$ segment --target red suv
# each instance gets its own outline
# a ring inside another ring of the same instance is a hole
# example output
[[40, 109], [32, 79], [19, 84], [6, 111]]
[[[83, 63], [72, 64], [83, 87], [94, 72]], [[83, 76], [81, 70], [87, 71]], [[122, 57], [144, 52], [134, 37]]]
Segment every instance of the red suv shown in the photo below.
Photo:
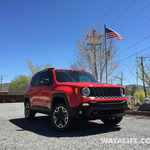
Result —
[[127, 104], [127, 100], [123, 86], [117, 86], [110, 84], [106, 84], [100, 83], [89, 73], [85, 71], [81, 70], [56, 69], [52, 68], [48, 68], [37, 73], [33, 76], [27, 89], [24, 96], [25, 116], [26, 120], [30, 120], [34, 119], [36, 113], [41, 113], [50, 114], [52, 123], [55, 128], [59, 131], [64, 131], [68, 130], [71, 126], [72, 121], [76, 119], [84, 120], [95, 119], [100, 119], [105, 124], [111, 125], [115, 125], [119, 123], [122, 119], [122, 117], [126, 114]]

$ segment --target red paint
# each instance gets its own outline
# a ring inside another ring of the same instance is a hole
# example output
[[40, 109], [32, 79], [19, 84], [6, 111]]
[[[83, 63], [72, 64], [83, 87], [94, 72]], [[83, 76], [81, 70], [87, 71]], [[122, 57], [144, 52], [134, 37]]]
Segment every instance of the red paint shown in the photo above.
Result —
[[[101, 102], [120, 101], [125, 101], [127, 100], [126, 96], [125, 98], [92, 98], [87, 98], [82, 96], [80, 90], [81, 92], [81, 88], [86, 87], [115, 87], [124, 88], [121, 86], [116, 85], [99, 83], [87, 82], [57, 82], [55, 74], [56, 69], [53, 69], [52, 72], [53, 79], [53, 83], [49, 86], [33, 86], [30, 81], [30, 83], [25, 94], [25, 95], [29, 95], [30, 99], [31, 106], [35, 106], [33, 105], [46, 107], [50, 109], [51, 109], [51, 98], [53, 94], [57, 93], [61, 93], [65, 94], [68, 100], [70, 107], [76, 107], [80, 105], [81, 103], [86, 102]], [[75, 93], [75, 88], [79, 89], [78, 90], [78, 94]], [[86, 72], [87, 71], [76, 70], [77, 71], [84, 72]], [[66, 70], [64, 69], [57, 69], [58, 71], [61, 70]], [[72, 71], [76, 71], [74, 70], [72, 70]], [[95, 113], [97, 112], [92, 112]], [[125, 112], [124, 110], [123, 112]]]

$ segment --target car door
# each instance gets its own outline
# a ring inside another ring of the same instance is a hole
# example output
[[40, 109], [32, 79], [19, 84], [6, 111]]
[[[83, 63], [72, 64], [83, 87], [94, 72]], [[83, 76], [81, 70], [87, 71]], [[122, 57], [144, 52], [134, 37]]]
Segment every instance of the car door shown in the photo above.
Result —
[[40, 106], [39, 95], [40, 89], [41, 91], [40, 79], [41, 81], [42, 74], [40, 74], [42, 73], [38, 74], [34, 77], [33, 86], [32, 90], [30, 92], [32, 104], [32, 106]]
[[49, 81], [48, 85], [45, 85], [41, 86], [41, 89], [39, 95], [39, 99], [41, 106], [45, 107], [50, 109], [51, 101], [52, 86], [52, 71], [45, 71], [47, 72], [43, 72], [42, 77], [41, 81], [42, 80], [45, 79], [49, 80]]

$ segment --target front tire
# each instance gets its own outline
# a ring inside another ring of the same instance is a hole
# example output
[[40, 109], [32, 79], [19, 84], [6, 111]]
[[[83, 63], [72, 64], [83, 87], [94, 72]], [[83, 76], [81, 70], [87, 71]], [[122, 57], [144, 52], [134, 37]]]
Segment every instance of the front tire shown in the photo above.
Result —
[[116, 125], [121, 122], [121, 121], [123, 117], [118, 117], [116, 118], [102, 118], [101, 120], [104, 124], [109, 125], [114, 125], [112, 126]]
[[25, 107], [24, 112], [26, 120], [33, 120], [35, 116], [35, 113], [31, 110], [29, 101], [26, 101], [25, 103]]
[[68, 108], [63, 104], [61, 103], [57, 103], [54, 107], [52, 111], [51, 118], [52, 123], [56, 130], [61, 131], [68, 131], [70, 129], [71, 125], [71, 120], [72, 120], [69, 114]]

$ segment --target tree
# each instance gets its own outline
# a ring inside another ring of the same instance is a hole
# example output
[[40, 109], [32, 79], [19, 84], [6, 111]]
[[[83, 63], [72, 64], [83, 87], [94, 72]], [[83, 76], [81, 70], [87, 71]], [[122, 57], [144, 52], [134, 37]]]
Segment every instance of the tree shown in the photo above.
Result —
[[[139, 79], [143, 81], [143, 74], [144, 76], [144, 82], [148, 85], [150, 85], [150, 63], [145, 62], [145, 63], [146, 64], [142, 66], [140, 61], [136, 60], [136, 64], [135, 62], [136, 68], [136, 73]], [[150, 56], [148, 57], [150, 58]], [[143, 60], [145, 61], [145, 59]], [[150, 61], [150, 59], [148, 60]]]
[[26, 60], [26, 64], [27, 64], [29, 71], [30, 69], [31, 76], [32, 76], [37, 72], [44, 69], [49, 68], [53, 65], [50, 63], [45, 64], [47, 65], [36, 65], [38, 64], [34, 65], [33, 64], [30, 60]]
[[20, 75], [18, 76], [17, 76], [13, 79], [9, 85], [9, 86], [8, 90], [11, 91], [25, 91], [29, 84], [31, 78], [24, 75]]
[[[143, 83], [143, 88], [145, 93], [145, 97], [147, 97], [147, 91], [145, 86], [145, 82], [147, 85], [150, 85], [150, 62], [149, 65], [148, 66], [146, 62], [146, 64], [144, 67], [143, 62], [144, 61], [146, 60], [144, 59], [148, 57], [145, 57], [141, 56], [143, 57], [139, 57], [137, 58], [141, 58], [141, 62], [140, 63], [137, 59], [136, 61], [136, 65], [135, 63], [136, 67], [136, 72], [137, 76]], [[148, 60], [150, 61], [150, 59]], [[139, 70], [141, 71], [138, 71]]]
[[[85, 28], [84, 27], [83, 32], [81, 38], [78, 39], [76, 43], [76, 47], [74, 51], [77, 57], [77, 58], [72, 65], [70, 62], [70, 67], [73, 69], [78, 69], [85, 70], [89, 72], [98, 79], [101, 81], [99, 82], [104, 82], [106, 79], [106, 73], [105, 75], [106, 69], [106, 61], [105, 59], [106, 57], [104, 45], [104, 37], [103, 35], [97, 27], [95, 27], [92, 34], [89, 29]], [[116, 77], [118, 74], [118, 72], [114, 72], [118, 69], [119, 65], [120, 64], [116, 63], [115, 57], [117, 54], [118, 50], [116, 47], [116, 43], [114, 39], [111, 39], [107, 44], [108, 58], [107, 56], [108, 67], [107, 76], [111, 75], [112, 73], [116, 73]], [[100, 76], [97, 75], [100, 74]]]
[[[138, 91], [138, 95], [141, 102], [142, 104], [145, 100], [145, 94], [143, 89], [139, 89]], [[134, 95], [137, 100], [137, 90], [134, 94]]]
[[132, 86], [131, 90], [132, 88], [132, 96], [135, 92], [136, 90], [137, 92], [137, 86], [135, 85], [133, 86]]
[[[144, 72], [145, 77], [145, 81], [147, 85], [150, 85], [150, 60], [149, 58], [149, 63], [146, 63], [145, 69]], [[150, 59], [150, 56], [149, 57]]]
[[130, 88], [127, 86], [125, 88], [125, 92], [126, 96], [131, 95], [131, 91], [132, 92]]

